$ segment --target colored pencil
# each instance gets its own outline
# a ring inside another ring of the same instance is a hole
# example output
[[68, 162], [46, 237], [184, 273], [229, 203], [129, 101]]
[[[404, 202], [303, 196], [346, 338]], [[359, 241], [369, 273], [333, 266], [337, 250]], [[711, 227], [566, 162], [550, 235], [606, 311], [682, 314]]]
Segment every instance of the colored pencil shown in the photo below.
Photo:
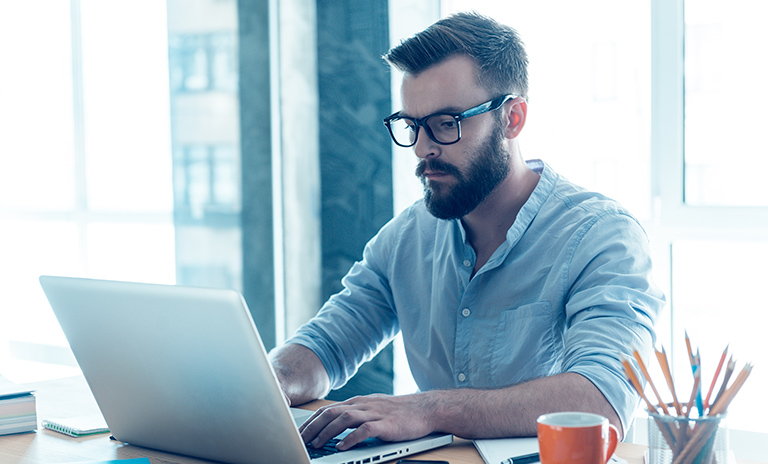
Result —
[[751, 363], [747, 363], [732, 384], [724, 393], [720, 399], [714, 404], [710, 410], [710, 415], [716, 415], [725, 411], [743, 385], [744, 383], [751, 373], [753, 366]]
[[669, 411], [665, 403], [661, 398], [652, 380], [650, 375], [640, 354], [637, 349], [633, 349], [633, 355], [637, 361], [642, 374], [650, 386], [658, 401], [659, 405], [665, 414], [669, 415]]
[[735, 369], [735, 365], [736, 363], [734, 359], [732, 354], [728, 362], [723, 378], [722, 383], [717, 395], [713, 401], [713, 403], [717, 403], [717, 402], [721, 397], [724, 393], [728, 385], [728, 383], [732, 374]]
[[671, 373], [667, 356], [665, 351], [663, 347], [661, 351], [656, 350], [656, 355], [665, 378], [673, 398], [673, 403], [679, 417], [683, 415], [682, 405], [680, 403], [676, 394], [676, 391]]
[[627, 376], [634, 388], [642, 399], [644, 400], [650, 412], [657, 413], [657, 409], [654, 404], [650, 401], [644, 393], [642, 386], [637, 376], [628, 359], [626, 359], [622, 354], [622, 363], [624, 367]]
[[690, 364], [693, 365], [694, 363], [693, 355], [691, 345], [690, 339], [688, 335], [687, 330], [685, 330], [685, 341]]
[[729, 347], [729, 345], [727, 345], [721, 356], [711, 383], [704, 401], [704, 408], [709, 408], [710, 404], [709, 402], [717, 380], [722, 369]]
[[[737, 365], [732, 354], [725, 363], [729, 350], [728, 344], [720, 357], [711, 382], [704, 397], [703, 393], [702, 361], [699, 347], [694, 351], [686, 329], [685, 342], [694, 381], [687, 404], [682, 404], [676, 390], [667, 354], [663, 347], [654, 351], [672, 396], [676, 416], [673, 420], [662, 416], [666, 415], [672, 417], [671, 410], [663, 400], [639, 351], [633, 347], [632, 354], [641, 373], [636, 372], [628, 356], [621, 355], [621, 360], [626, 376], [637, 393], [645, 403], [659, 431], [671, 450], [673, 464], [691, 464], [703, 462], [712, 459], [714, 440], [720, 429], [721, 414], [725, 413], [751, 373], [753, 365], [748, 362], [729, 386], [729, 382]], [[643, 379], [649, 384], [659, 405], [653, 404], [644, 391]], [[699, 418], [689, 418], [695, 403]], [[720, 384], [717, 394], [712, 397], [719, 380]]]
[[700, 377], [700, 371], [696, 371], [694, 374], [694, 382], [690, 398], [687, 404], [686, 411], [686, 417], [689, 416], [691, 410], [695, 402], [700, 383], [701, 378]]

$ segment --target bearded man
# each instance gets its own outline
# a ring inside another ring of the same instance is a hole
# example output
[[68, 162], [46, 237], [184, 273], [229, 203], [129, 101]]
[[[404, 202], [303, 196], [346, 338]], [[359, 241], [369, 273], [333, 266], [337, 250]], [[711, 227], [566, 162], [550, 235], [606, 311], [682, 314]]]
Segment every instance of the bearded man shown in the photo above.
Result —
[[295, 406], [326, 395], [330, 389], [339, 387], [396, 335], [402, 333], [407, 359], [419, 391], [407, 396], [372, 395], [357, 397], [319, 409], [300, 429], [304, 440], [317, 448], [347, 428], [355, 429], [336, 446], [344, 450], [372, 436], [391, 441], [411, 439], [440, 431], [467, 438], [535, 436], [537, 416], [555, 411], [587, 411], [606, 416], [623, 434], [631, 424], [639, 399], [622, 372], [621, 358], [636, 349], [649, 354], [655, 340], [654, 325], [665, 298], [652, 281], [649, 242], [640, 224], [615, 201], [572, 184], [540, 160], [524, 161], [517, 141], [527, 119], [527, 55], [515, 30], [482, 15], [464, 13], [445, 18], [390, 50], [384, 59], [402, 72], [402, 109], [384, 120], [395, 144], [412, 148], [418, 160], [417, 174], [424, 186], [424, 197], [386, 224], [366, 246], [362, 257], [343, 279], [344, 290], [330, 298], [316, 316], [270, 356], [287, 401]]

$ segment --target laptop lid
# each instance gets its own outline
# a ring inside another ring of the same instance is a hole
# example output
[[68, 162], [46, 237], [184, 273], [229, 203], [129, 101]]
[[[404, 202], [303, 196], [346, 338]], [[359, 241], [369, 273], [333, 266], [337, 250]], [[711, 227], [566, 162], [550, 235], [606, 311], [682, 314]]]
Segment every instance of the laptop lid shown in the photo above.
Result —
[[114, 437], [126, 443], [213, 460], [236, 463], [302, 464], [330, 464], [385, 461], [451, 443], [452, 435], [432, 436], [404, 443], [388, 443], [310, 460], [267, 357], [266, 351], [242, 296], [231, 290], [122, 282], [41, 275], [40, 282], [88, 384]]

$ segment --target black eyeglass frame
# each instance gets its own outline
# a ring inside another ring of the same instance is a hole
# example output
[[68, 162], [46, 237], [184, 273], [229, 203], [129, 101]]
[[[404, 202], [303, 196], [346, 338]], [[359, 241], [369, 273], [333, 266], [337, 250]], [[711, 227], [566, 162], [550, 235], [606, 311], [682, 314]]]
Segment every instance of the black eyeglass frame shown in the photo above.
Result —
[[[444, 145], [449, 145], [457, 143], [461, 140], [461, 121], [470, 117], [496, 110], [501, 107], [508, 101], [519, 97], [516, 95], [508, 94], [503, 95], [459, 113], [455, 113], [437, 112], [418, 119], [400, 115], [399, 111], [383, 119], [383, 122], [389, 132], [392, 139], [396, 145], [403, 147], [412, 147], [417, 143], [419, 132], [419, 127], [423, 127], [428, 137], [437, 144]], [[450, 142], [442, 142], [436, 139], [431, 129], [426, 123], [428, 119], [437, 115], [452, 116], [457, 124], [457, 140]], [[409, 144], [401, 144], [396, 138], [390, 123], [396, 120], [407, 120], [413, 122], [414, 134], [413, 141]]]

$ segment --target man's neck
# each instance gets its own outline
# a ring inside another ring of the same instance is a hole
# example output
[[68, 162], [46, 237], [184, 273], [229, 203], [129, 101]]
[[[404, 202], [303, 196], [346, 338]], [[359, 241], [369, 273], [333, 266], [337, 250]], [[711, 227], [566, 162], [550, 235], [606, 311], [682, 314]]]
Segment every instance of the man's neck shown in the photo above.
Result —
[[521, 158], [518, 163], [514, 163], [509, 174], [480, 205], [462, 219], [469, 243], [475, 251], [477, 259], [475, 269], [475, 273], [484, 265], [495, 251], [506, 239], [507, 232], [516, 219], [520, 210], [528, 199], [538, 183], [539, 175], [529, 169]]

